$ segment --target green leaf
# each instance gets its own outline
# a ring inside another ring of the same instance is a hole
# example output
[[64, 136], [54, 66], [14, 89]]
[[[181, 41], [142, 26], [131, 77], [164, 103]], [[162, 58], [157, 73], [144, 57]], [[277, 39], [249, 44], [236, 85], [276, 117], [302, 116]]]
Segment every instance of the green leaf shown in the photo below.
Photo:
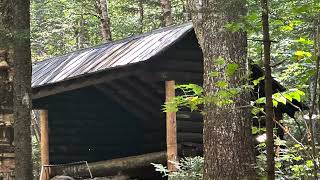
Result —
[[280, 169], [282, 166], [283, 165], [279, 162], [276, 162], [275, 165], [276, 168]]
[[301, 102], [301, 96], [303, 96], [306, 94], [304, 92], [298, 89], [293, 89], [289, 90], [288, 96], [292, 97], [292, 99], [294, 99], [298, 101], [299, 102]]
[[296, 148], [300, 148], [302, 146], [299, 144], [295, 144], [294, 147]]
[[232, 76], [237, 70], [239, 66], [239, 65], [235, 63], [230, 63], [232, 64], [228, 64], [226, 68], [226, 73], [228, 76]]
[[289, 100], [291, 103], [293, 99], [292, 96], [288, 95], [290, 94], [284, 93], [283, 96], [288, 100]]
[[300, 37], [298, 40], [295, 41], [306, 45], [312, 45], [314, 42], [311, 40]]
[[221, 72], [215, 71], [214, 71], [210, 73], [210, 76], [213, 77], [218, 77], [220, 73]]
[[300, 156], [296, 156], [292, 159], [296, 161], [300, 161], [304, 159]]
[[306, 165], [308, 168], [312, 168], [313, 166], [313, 161], [312, 160], [308, 160], [306, 161]]
[[295, 25], [291, 22], [287, 25], [282, 26], [279, 28], [283, 31], [292, 31], [294, 26]]
[[252, 130], [252, 134], [255, 134], [253, 135], [258, 134], [264, 132], [266, 132], [266, 128], [262, 128], [254, 127], [253, 125]]
[[239, 94], [241, 90], [237, 88], [229, 88], [228, 92], [232, 95], [236, 95]]
[[255, 101], [257, 104], [265, 104], [266, 102], [266, 98], [264, 97], [262, 97], [258, 99]]
[[228, 87], [228, 83], [225, 81], [218, 81], [217, 80], [216, 85], [221, 88], [225, 88]]
[[264, 75], [263, 77], [261, 77], [252, 81], [254, 85], [255, 86], [259, 84], [260, 82], [261, 81], [265, 79]]
[[259, 113], [263, 111], [263, 108], [255, 107], [253, 107], [251, 111], [251, 112], [253, 115], [257, 115]]
[[214, 63], [218, 65], [224, 65], [225, 63], [225, 59], [223, 57], [219, 56], [218, 58], [214, 59], [213, 60]]
[[275, 95], [274, 93], [272, 97], [273, 99], [273, 100], [277, 101], [285, 105], [286, 103], [286, 98], [280, 93], [275, 93]]
[[302, 58], [308, 57], [308, 58], [312, 56], [312, 53], [304, 51], [297, 51], [293, 54], [299, 59], [303, 59]]
[[278, 105], [278, 101], [274, 100], [272, 100], [273, 106], [273, 107], [277, 107]]

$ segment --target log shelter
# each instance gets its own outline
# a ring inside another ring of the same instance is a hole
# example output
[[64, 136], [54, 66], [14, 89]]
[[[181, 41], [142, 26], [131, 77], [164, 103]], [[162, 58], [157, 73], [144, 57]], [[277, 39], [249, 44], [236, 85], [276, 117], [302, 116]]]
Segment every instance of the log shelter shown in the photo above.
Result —
[[[191, 83], [202, 85], [203, 63], [202, 52], [197, 42], [196, 36], [191, 23], [186, 23], [181, 25], [171, 26], [140, 35], [117, 41], [107, 43], [73, 52], [60, 56], [51, 58], [34, 64], [32, 77], [33, 97], [33, 108], [46, 110], [47, 114], [42, 115], [48, 124], [44, 124], [46, 136], [47, 149], [45, 150], [43, 159], [50, 164], [62, 164], [83, 161], [91, 163], [158, 152], [166, 151], [167, 147], [166, 124], [166, 114], [162, 112], [162, 106], [166, 99], [166, 83], [173, 80], [176, 84]], [[176, 119], [176, 139], [179, 156], [197, 155], [202, 154], [202, 134], [203, 120], [200, 113], [185, 110], [169, 116]], [[152, 167], [149, 167], [133, 178], [144, 179], [157, 179], [149, 174], [155, 174]], [[293, 106], [287, 105], [279, 108], [280, 113], [293, 113], [299, 110]], [[254, 79], [263, 76], [263, 71], [257, 66], [252, 66]], [[274, 91], [284, 91], [283, 87], [275, 81]], [[298, 102], [294, 102], [297, 106], [302, 107]]]

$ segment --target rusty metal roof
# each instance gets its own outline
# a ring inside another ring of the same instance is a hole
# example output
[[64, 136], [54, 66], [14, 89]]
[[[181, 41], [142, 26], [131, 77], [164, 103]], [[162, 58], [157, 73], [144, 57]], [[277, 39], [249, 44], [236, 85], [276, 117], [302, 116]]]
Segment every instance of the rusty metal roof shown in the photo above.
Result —
[[147, 33], [131, 37], [123, 40], [115, 41], [84, 49], [73, 52], [60, 56], [44, 60], [33, 65], [32, 72], [32, 86], [33, 88], [55, 83], [98, 72], [108, 70], [108, 69], [123, 66], [129, 64], [136, 63], [148, 60], [152, 57], [160, 53], [172, 45], [172, 44], [192, 30], [192, 23], [186, 23], [181, 25], [168, 27], [160, 29]]

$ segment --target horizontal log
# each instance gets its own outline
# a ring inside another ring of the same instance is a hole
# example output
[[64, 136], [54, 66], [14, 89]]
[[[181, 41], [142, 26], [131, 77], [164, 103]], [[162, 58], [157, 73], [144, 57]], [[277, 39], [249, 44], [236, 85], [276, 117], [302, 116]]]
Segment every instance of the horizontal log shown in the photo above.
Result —
[[203, 123], [199, 121], [199, 122], [190, 121], [186, 121], [178, 120], [177, 123], [177, 131], [180, 132], [198, 133], [202, 133], [203, 131]]
[[[121, 149], [125, 148], [130, 149], [142, 149], [150, 147], [157, 147], [162, 146], [166, 144], [164, 140], [166, 139], [163, 139], [163, 141], [149, 142], [147, 143], [139, 142], [129, 144], [125, 142], [123, 142], [120, 145], [121, 142], [118, 142], [106, 144], [91, 144], [93, 145], [85, 144], [72, 144], [68, 143], [64, 144], [55, 144], [51, 146], [51, 150], [55, 152], [66, 152], [89, 151], [113, 151], [116, 149]], [[136, 146], [132, 146], [132, 144], [133, 144]]]
[[8, 145], [0, 145], [0, 153], [10, 153], [14, 152], [14, 146]]
[[177, 135], [178, 143], [187, 142], [189, 142], [201, 144], [203, 143], [203, 134], [201, 133], [178, 133]]
[[[144, 175], [140, 173], [137, 175], [138, 170], [148, 167], [152, 167], [151, 163], [166, 163], [166, 153], [164, 150], [163, 152], [159, 152], [140, 155], [110, 160], [91, 163], [89, 165], [90, 170], [95, 177], [112, 176], [118, 175], [120, 173], [123, 175], [127, 175], [132, 178], [137, 178]], [[59, 175], [65, 175], [72, 176], [77, 175], [83, 177], [88, 177], [88, 168], [83, 165], [74, 165], [72, 166], [65, 166], [55, 167], [51, 168], [53, 173], [52, 172], [52, 176]]]
[[203, 144], [199, 144], [190, 142], [184, 142], [179, 144], [179, 156], [181, 157], [185, 157], [202, 156], [203, 154]]
[[190, 121], [203, 122], [203, 115], [199, 112], [183, 111], [178, 111], [177, 114], [177, 120], [183, 120]]
[[203, 64], [200, 63], [195, 61], [187, 61], [189, 60], [184, 61], [170, 60], [170, 66], [167, 65], [169, 64], [164, 63], [160, 63], [156, 65], [152, 68], [154, 68], [156, 72], [157, 71], [164, 70], [162, 71], [168, 70], [185, 71], [202, 72], [203, 70]]

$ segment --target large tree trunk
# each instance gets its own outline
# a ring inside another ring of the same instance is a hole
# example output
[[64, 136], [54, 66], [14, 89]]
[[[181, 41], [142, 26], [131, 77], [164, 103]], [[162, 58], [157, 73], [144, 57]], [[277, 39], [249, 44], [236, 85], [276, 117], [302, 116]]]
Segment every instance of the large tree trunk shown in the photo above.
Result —
[[11, 45], [12, 39], [9, 35], [13, 28], [12, 26], [13, 22], [13, 4], [11, 0], [0, 0], [0, 14], [1, 12], [0, 21], [0, 133], [5, 134], [4, 137], [0, 138], [0, 153], [2, 157], [0, 160], [0, 179], [4, 179], [6, 180], [14, 176], [14, 147], [12, 143], [13, 139], [12, 133], [9, 133], [9, 130], [12, 131], [13, 117], [13, 93], [12, 82], [13, 72], [12, 43]]
[[[6, 148], [1, 148], [1, 153], [5, 153], [10, 156], [3, 158], [0, 167], [0, 177], [4, 176], [4, 179], [8, 179], [11, 174], [13, 169], [15, 169], [15, 179], [27, 180], [32, 179], [31, 146], [30, 124], [31, 120], [30, 110], [31, 108], [30, 96], [31, 88], [31, 64], [30, 41], [30, 29], [29, 6], [29, 1], [0, 0], [0, 11], [2, 15], [0, 17], [0, 87], [0, 124], [5, 124], [4, 127], [7, 141], [1, 141]], [[7, 127], [13, 123], [14, 125], [14, 137], [12, 127]], [[13, 138], [15, 146], [14, 149], [12, 142]], [[15, 161], [13, 161], [13, 157], [15, 157]]]
[[[189, 0], [189, 4], [192, 14], [192, 18], [196, 34], [204, 56], [204, 90], [206, 96], [213, 96], [217, 97], [217, 92], [224, 91], [223, 87], [220, 82], [228, 82], [230, 88], [238, 88], [245, 83], [248, 71], [248, 63], [246, 58], [247, 46], [246, 33], [241, 31], [233, 33], [227, 30], [224, 26], [228, 23], [236, 21], [246, 14], [245, 0], [231, 0], [227, 1], [223, 0], [204, 0], [200, 1], [196, 0]], [[220, 106], [215, 103], [206, 102], [204, 108], [205, 112], [204, 121], [204, 155], [205, 163], [204, 180], [223, 179], [255, 179], [254, 165], [255, 159], [251, 130], [250, 109], [247, 109], [250, 97], [249, 92], [241, 91], [241, 93], [233, 98], [234, 103]], [[231, 63], [235, 63], [239, 66], [235, 74], [228, 76], [225, 72], [226, 66]], [[213, 72], [217, 72], [214, 76], [210, 75]]]
[[163, 26], [169, 26], [173, 24], [172, 14], [171, 5], [171, 1], [169, 0], [160, 0], [161, 8], [162, 10]]
[[108, 14], [108, 11], [107, 0], [95, 0], [95, 7], [98, 14], [100, 18], [101, 26], [101, 33], [102, 37], [105, 42], [113, 40], [112, 39], [110, 21]]
[[14, 40], [14, 66], [13, 87], [14, 121], [14, 130], [15, 154], [16, 162], [15, 173], [16, 179], [23, 180], [32, 180], [32, 161], [31, 154], [32, 156], [31, 139], [31, 111], [32, 107], [31, 102], [31, 73], [32, 69], [31, 62], [30, 37], [30, 1], [26, 0], [24, 1], [16, 0], [14, 6], [14, 33], [15, 31]]

